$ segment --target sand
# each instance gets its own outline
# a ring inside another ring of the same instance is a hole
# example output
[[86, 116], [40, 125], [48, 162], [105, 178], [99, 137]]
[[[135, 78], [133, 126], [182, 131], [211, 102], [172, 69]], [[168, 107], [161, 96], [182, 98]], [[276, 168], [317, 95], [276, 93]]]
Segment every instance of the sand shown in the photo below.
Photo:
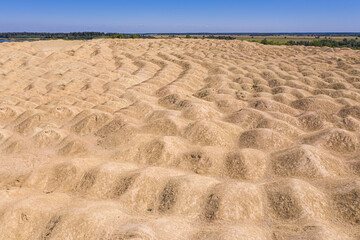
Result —
[[214, 240], [247, 239], [360, 239], [360, 52], [355, 50], [292, 46], [269, 46], [239, 41], [172, 39], [168, 40], [136, 40], [44, 41], [0, 44], [0, 239], [165, 239], [210, 239]]

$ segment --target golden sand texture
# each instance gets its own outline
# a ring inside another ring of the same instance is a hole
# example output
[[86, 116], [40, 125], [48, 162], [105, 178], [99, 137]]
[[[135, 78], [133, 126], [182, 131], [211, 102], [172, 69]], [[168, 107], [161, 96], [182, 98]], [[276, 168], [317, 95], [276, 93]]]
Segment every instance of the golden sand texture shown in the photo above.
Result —
[[360, 239], [360, 52], [355, 50], [292, 46], [269, 46], [239, 41], [171, 39], [167, 40], [131, 40], [47, 41], [0, 44], [0, 239], [99, 239], [103, 240], [146, 239], [203, 239], [222, 240], [239, 239], [268, 240], [293, 239]]

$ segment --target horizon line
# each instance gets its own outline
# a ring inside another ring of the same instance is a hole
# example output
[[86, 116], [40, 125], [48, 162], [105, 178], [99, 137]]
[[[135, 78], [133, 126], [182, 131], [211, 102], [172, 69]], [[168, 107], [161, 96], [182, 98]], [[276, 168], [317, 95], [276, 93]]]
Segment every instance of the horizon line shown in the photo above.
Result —
[[55, 33], [53, 34], [60, 33], [64, 34], [69, 33], [99, 33], [112, 34], [110, 33], [119, 34], [172, 34], [360, 34], [360, 32], [354, 31], [343, 31], [345, 32], [339, 31], [312, 31], [306, 32], [308, 31], [290, 32], [275, 32], [277, 31], [271, 32], [114, 32], [92, 31], [74, 31], [64, 32], [58, 31], [60, 32], [42, 31], [8, 31], [4, 32], [0, 32], [1, 34], [8, 33]]

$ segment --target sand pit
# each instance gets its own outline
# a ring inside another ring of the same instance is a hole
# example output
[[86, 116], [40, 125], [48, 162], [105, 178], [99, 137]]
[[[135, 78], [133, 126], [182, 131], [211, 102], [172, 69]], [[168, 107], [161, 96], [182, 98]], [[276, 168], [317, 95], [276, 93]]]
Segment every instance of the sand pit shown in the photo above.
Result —
[[104, 240], [147, 239], [212, 239], [216, 240], [235, 239], [360, 239], [360, 51], [353, 50], [294, 46], [269, 46], [240, 41], [172, 39], [168, 40], [109, 40], [83, 41], [44, 41], [0, 44], [0, 239], [100, 239]]

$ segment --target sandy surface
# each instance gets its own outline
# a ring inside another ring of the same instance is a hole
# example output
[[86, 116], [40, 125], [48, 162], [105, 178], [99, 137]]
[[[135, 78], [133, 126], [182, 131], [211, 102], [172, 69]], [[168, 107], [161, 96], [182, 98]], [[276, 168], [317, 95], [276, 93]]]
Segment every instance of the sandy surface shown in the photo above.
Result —
[[360, 51], [309, 47], [265, 46], [260, 44], [237, 41], [172, 39], [174, 40], [104, 40], [82, 41], [47, 41], [0, 44], [0, 239], [196, 239], [228, 240], [235, 239], [360, 239]]

